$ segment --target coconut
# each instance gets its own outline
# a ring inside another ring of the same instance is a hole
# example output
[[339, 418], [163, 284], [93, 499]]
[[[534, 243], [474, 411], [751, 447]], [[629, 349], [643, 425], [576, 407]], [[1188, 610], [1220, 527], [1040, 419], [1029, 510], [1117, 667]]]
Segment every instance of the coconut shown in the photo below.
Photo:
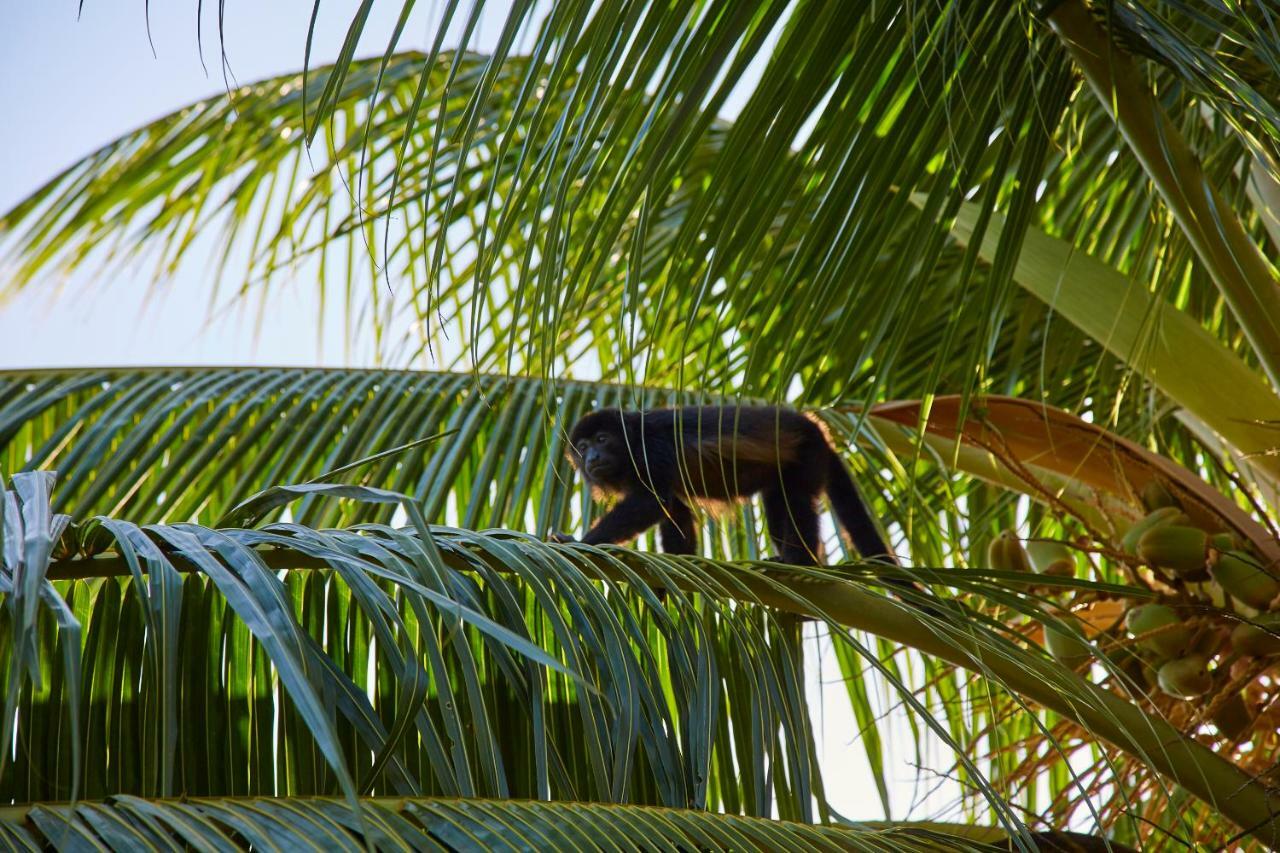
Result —
[[1250, 622], [1241, 622], [1233, 630], [1230, 637], [1232, 648], [1240, 654], [1256, 657], [1266, 657], [1280, 654], [1280, 614], [1264, 614]]
[[1184, 576], [1192, 576], [1204, 570], [1206, 565], [1208, 537], [1204, 531], [1190, 526], [1170, 524], [1162, 524], [1144, 533], [1138, 543], [1138, 554], [1144, 561]]
[[988, 548], [988, 561], [992, 568], [1001, 571], [1030, 572], [1030, 567], [1027, 555], [1021, 543], [1013, 532], [1006, 530], [993, 539]]
[[1233, 742], [1238, 741], [1249, 732], [1253, 724], [1253, 716], [1241, 692], [1236, 692], [1224, 700], [1210, 717], [1221, 736]]
[[1153, 511], [1132, 525], [1124, 534], [1121, 541], [1122, 549], [1127, 553], [1136, 554], [1141, 537], [1149, 530], [1160, 525], [1170, 523], [1185, 524], [1189, 522], [1189, 518], [1175, 507], [1163, 507]]
[[1196, 698], [1210, 692], [1214, 680], [1208, 670], [1208, 661], [1205, 656], [1196, 654], [1167, 661], [1158, 669], [1158, 683], [1161, 690], [1171, 696], [1186, 699]]
[[1045, 645], [1051, 656], [1068, 666], [1075, 667], [1093, 658], [1092, 648], [1075, 634], [1063, 629], [1045, 623]]
[[1033, 570], [1039, 573], [1051, 576], [1066, 577], [1074, 576], [1076, 568], [1074, 553], [1064, 543], [1056, 541], [1031, 541], [1025, 546], [1029, 562]]
[[1140, 498], [1144, 507], [1149, 511], [1167, 507], [1179, 507], [1178, 501], [1160, 481], [1152, 479], [1141, 489]]
[[1242, 551], [1229, 551], [1218, 555], [1211, 572], [1212, 576], [1227, 592], [1240, 601], [1254, 608], [1265, 609], [1280, 592], [1280, 583], [1261, 567], [1258, 561], [1249, 554]]
[[[1126, 614], [1125, 625], [1130, 634], [1139, 638], [1138, 646], [1164, 660], [1181, 654], [1186, 648], [1192, 636], [1192, 628], [1171, 608], [1161, 604], [1150, 603], [1133, 608]], [[1165, 629], [1149, 637], [1142, 637], [1159, 629]]]

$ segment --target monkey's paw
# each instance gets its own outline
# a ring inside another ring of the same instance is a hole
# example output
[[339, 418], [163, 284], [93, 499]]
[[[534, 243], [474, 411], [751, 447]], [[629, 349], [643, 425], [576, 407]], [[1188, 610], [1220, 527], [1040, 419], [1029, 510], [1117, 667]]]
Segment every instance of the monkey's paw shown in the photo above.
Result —
[[555, 531], [550, 531], [547, 536], [547, 540], [553, 543], [564, 544], [574, 543], [578, 541], [572, 536]]

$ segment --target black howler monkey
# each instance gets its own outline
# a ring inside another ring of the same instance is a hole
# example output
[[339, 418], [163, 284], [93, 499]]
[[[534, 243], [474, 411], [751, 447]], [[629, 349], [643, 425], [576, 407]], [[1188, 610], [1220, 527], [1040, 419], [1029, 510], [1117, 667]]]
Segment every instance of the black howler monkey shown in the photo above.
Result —
[[775, 407], [707, 406], [637, 412], [606, 409], [587, 414], [572, 428], [567, 456], [593, 487], [621, 498], [581, 539], [586, 544], [621, 543], [658, 524], [663, 551], [681, 554], [697, 553], [693, 503], [722, 502], [761, 494], [770, 536], [778, 553], [772, 559], [790, 564], [817, 565], [821, 547], [816, 501], [824, 491], [836, 515], [863, 559], [880, 558], [894, 561], [850, 475], [819, 425], [796, 411]]

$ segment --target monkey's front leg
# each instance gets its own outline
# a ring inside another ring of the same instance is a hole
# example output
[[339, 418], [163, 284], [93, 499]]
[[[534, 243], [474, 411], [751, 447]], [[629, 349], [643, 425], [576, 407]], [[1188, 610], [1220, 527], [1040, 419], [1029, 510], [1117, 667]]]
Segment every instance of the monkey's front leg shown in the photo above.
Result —
[[628, 494], [594, 524], [581, 541], [586, 544], [596, 545], [610, 543], [615, 544], [627, 541], [659, 522], [663, 516], [661, 505], [657, 498], [649, 492]]
[[686, 504], [678, 500], [673, 500], [668, 503], [659, 524], [662, 549], [665, 553], [676, 554], [698, 554], [697, 541], [693, 514]]

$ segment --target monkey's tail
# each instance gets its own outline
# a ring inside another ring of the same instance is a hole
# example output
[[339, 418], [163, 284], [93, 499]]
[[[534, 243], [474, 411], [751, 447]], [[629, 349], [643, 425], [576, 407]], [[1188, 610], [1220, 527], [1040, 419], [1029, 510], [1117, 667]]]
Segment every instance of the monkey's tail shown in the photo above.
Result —
[[[836, 517], [845, 529], [861, 557], [866, 560], [877, 559], [885, 560], [895, 565], [901, 565], [894, 554], [889, 550], [852, 478], [837, 454], [831, 449], [827, 482], [827, 493]], [[886, 581], [900, 599], [932, 617], [941, 617], [943, 612], [926, 600], [931, 594], [911, 580], [893, 579]]]
[[834, 451], [830, 451], [826, 491], [836, 517], [845, 529], [860, 555], [865, 559], [885, 558], [897, 564], [896, 557], [891, 553], [852, 478], [840, 458]]

